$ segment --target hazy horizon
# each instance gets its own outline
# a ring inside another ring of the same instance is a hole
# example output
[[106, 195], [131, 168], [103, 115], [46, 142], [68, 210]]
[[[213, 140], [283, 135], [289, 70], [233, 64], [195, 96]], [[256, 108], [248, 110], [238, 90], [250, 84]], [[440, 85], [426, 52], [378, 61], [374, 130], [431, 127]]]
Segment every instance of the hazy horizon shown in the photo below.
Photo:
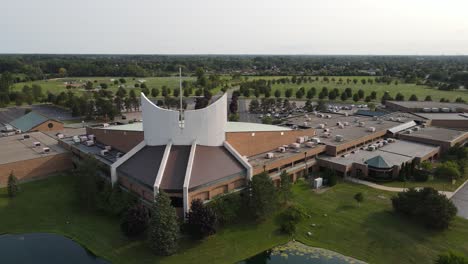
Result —
[[148, 55], [369, 55], [447, 55], [468, 55], [468, 20], [466, 16], [468, 2], [460, 0], [439, 1], [435, 0], [392, 1], [388, 0], [373, 1], [369, 0], [323, 0], [261, 1], [257, 0], [223, 1], [210, 0], [198, 1], [183, 0], [176, 2], [153, 0], [100, 0], [96, 1], [44, 0], [40, 1], [26, 0], [7, 1], [1, 0], [4, 12], [0, 18], [0, 35], [2, 39], [0, 54], [31, 54]]

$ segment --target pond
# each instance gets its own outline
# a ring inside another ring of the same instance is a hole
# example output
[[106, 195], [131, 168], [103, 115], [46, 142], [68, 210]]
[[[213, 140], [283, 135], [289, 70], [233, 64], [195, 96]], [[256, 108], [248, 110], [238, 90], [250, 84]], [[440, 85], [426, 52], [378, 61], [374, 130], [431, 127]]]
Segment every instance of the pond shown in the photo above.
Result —
[[359, 264], [364, 264], [366, 263], [356, 259], [342, 255], [333, 251], [314, 247], [310, 247], [298, 242], [290, 242], [284, 245], [278, 246], [270, 250], [265, 251], [241, 262], [239, 264], [295, 264], [307, 263], [314, 264], [348, 264], [352, 263]]
[[20, 263], [24, 264], [35, 263], [60, 264], [66, 263], [69, 264], [108, 264], [110, 263], [93, 255], [93, 254], [76, 242], [70, 239], [60, 235], [45, 233], [31, 233], [29, 234], [10, 234], [0, 235], [0, 241], [1, 263]]

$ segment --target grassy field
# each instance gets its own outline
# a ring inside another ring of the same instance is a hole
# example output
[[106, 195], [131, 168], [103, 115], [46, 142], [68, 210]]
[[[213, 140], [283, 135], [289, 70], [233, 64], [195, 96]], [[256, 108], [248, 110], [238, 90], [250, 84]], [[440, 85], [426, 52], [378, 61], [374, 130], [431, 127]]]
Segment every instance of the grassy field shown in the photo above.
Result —
[[437, 190], [442, 191], [447, 191], [451, 192], [454, 191], [462, 184], [467, 180], [468, 180], [468, 176], [466, 176], [462, 178], [457, 180], [453, 185], [451, 181], [444, 179], [442, 179], [435, 177], [432, 179], [430, 179], [426, 182], [420, 182], [410, 181], [404, 182], [396, 181], [381, 183], [378, 183], [385, 186], [394, 187], [406, 188], [427, 187], [431, 187]]
[[[283, 97], [285, 89], [294, 88], [293, 98], [295, 98], [295, 91], [301, 87], [308, 89], [314, 86], [317, 90], [317, 96], [313, 99], [318, 99], [318, 93], [321, 91], [322, 87], [327, 87], [330, 92], [331, 89], [338, 88], [341, 92], [348, 88], [352, 88], [354, 94], [360, 89], [364, 91], [366, 96], [370, 94], [372, 91], [376, 91], [378, 100], [379, 102], [385, 91], [389, 91], [391, 96], [395, 97], [398, 92], [404, 95], [406, 101], [408, 100], [412, 94], [416, 95], [420, 101], [424, 100], [427, 95], [430, 95], [434, 101], [438, 101], [442, 98], [450, 99], [453, 102], [457, 97], [461, 97], [468, 101], [468, 90], [443, 91], [423, 85], [409, 84], [400, 82], [396, 85], [394, 82], [389, 85], [374, 82], [373, 84], [367, 83], [363, 85], [360, 81], [362, 79], [375, 79], [375, 77], [363, 76], [335, 76], [335, 82], [331, 81], [331, 76], [329, 82], [323, 81], [323, 77], [319, 77], [319, 81], [315, 81], [313, 76], [314, 82], [303, 83], [299, 85], [291, 83], [287, 84], [274, 84], [272, 87], [273, 92], [277, 89], [281, 89]], [[277, 76], [253, 76], [248, 78], [249, 80], [258, 79], [267, 79], [265, 80], [277, 79], [285, 77]], [[347, 78], [354, 79], [358, 79], [358, 83], [354, 84], [351, 80], [350, 84], [345, 83]], [[343, 84], [338, 84], [339, 77], [343, 79]], [[338, 96], [337, 101], [341, 100]]]
[[[114, 92], [118, 89], [119, 85], [116, 85], [111, 82], [111, 79], [119, 79], [119, 77], [71, 77], [69, 78], [64, 78], [20, 83], [15, 84], [12, 90], [20, 91], [24, 85], [39, 84], [42, 88], [44, 93], [50, 92], [56, 94], [64, 91], [67, 92], [66, 86], [64, 82], [68, 81], [72, 81], [79, 82], [84, 84], [88, 81], [92, 81], [95, 87], [101, 83], [105, 83], [108, 85], [108, 89]], [[129, 78], [131, 77], [124, 78], [126, 81], [125, 86], [129, 89], [135, 89], [135, 91], [139, 93], [141, 90], [138, 88], [134, 88], [135, 83], [139, 80], [145, 80], [147, 86], [150, 90], [153, 88], [157, 88], [161, 91], [162, 86], [166, 86], [172, 89], [179, 87], [179, 77], [174, 76], [172, 77], [160, 77], [138, 78]], [[72, 91], [82, 93], [86, 91], [81, 88], [73, 88]], [[192, 81], [196, 79], [193, 77], [183, 77], [182, 80], [187, 80]]]
[[[5, 189], [0, 189], [0, 233], [52, 232], [67, 235], [84, 245], [96, 254], [116, 263], [233, 263], [254, 255], [273, 246], [287, 242], [290, 238], [280, 234], [274, 218], [261, 224], [241, 223], [223, 229], [215, 235], [201, 242], [191, 242], [184, 240], [180, 253], [170, 257], [160, 258], [153, 255], [142, 241], [130, 241], [120, 234], [117, 219], [91, 212], [84, 212], [75, 205], [70, 176], [59, 176], [22, 185], [22, 193], [16, 198], [11, 200], [6, 197]], [[325, 192], [318, 194], [309, 189], [305, 183], [300, 182], [293, 187], [295, 202], [311, 216], [299, 224], [295, 239], [312, 246], [322, 247], [372, 263], [431, 263], [438, 253], [453, 249], [468, 255], [468, 221], [460, 218], [456, 219], [448, 231], [440, 232], [431, 232], [392, 213], [390, 201], [391, 193], [375, 190], [364, 186], [345, 183], [341, 183]], [[358, 192], [364, 192], [365, 202], [359, 207], [353, 199], [353, 195]], [[312, 236], [305, 235], [308, 231], [313, 232]]]

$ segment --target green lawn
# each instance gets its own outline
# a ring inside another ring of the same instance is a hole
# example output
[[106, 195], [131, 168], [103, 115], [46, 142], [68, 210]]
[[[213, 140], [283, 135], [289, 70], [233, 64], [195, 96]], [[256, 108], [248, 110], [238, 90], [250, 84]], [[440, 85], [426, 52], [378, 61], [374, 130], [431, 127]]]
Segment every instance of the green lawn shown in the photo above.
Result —
[[450, 192], [454, 191], [462, 184], [468, 179], [468, 176], [466, 176], [462, 178], [457, 180], [453, 185], [451, 181], [444, 179], [442, 179], [435, 177], [432, 179], [430, 179], [426, 182], [407, 181], [407, 182], [394, 181], [390, 182], [380, 183], [379, 184], [391, 187], [407, 188], [426, 187], [431, 187], [437, 190], [442, 191], [446, 191]]
[[[73, 80], [73, 81], [85, 83], [89, 81], [93, 82], [94, 86], [104, 83], [108, 84], [108, 89], [114, 92], [117, 91], [119, 85], [114, 85], [111, 79], [119, 79], [119, 77], [69, 77], [63, 78], [56, 79], [27, 82], [18, 83], [14, 85], [12, 90], [21, 90], [24, 85], [38, 84], [42, 87], [45, 94], [49, 92], [57, 94], [63, 91], [67, 92], [66, 86], [64, 82]], [[161, 91], [162, 86], [166, 86], [172, 89], [179, 87], [179, 76], [172, 76], [170, 77], [159, 77], [137, 78], [132, 78], [128, 77], [124, 78], [126, 81], [125, 86], [129, 89], [135, 89], [136, 92], [140, 92], [140, 88], [134, 88], [135, 83], [139, 80], [146, 80], [146, 84], [149, 89], [157, 88]], [[84, 90], [79, 88], [75, 88], [71, 90], [83, 94]], [[183, 77], [182, 80], [187, 80], [192, 81], [196, 79], [193, 77]], [[95, 84], [94, 81], [98, 81]]]
[[[364, 90], [366, 96], [370, 94], [372, 91], [376, 91], [378, 100], [382, 97], [385, 91], [389, 91], [391, 96], [395, 97], [398, 92], [404, 95], [406, 101], [414, 93], [420, 101], [424, 100], [427, 95], [430, 95], [434, 101], [438, 101], [442, 98], [450, 99], [453, 102], [457, 97], [461, 97], [468, 101], [468, 90], [447, 91], [443, 91], [429, 87], [424, 85], [420, 85], [404, 83], [401, 80], [397, 86], [394, 82], [389, 85], [375, 82], [372, 84], [367, 83], [363, 85], [360, 81], [362, 79], [375, 79], [375, 77], [363, 76], [335, 76], [335, 82], [331, 81], [332, 76], [329, 76], [330, 81], [328, 82], [323, 81], [323, 77], [319, 77], [319, 81], [315, 81], [315, 76], [313, 76], [314, 82], [303, 83], [299, 85], [291, 83], [287, 84], [275, 84], [272, 86], [273, 94], [276, 89], [280, 89], [282, 92], [282, 96], [284, 96], [284, 91], [289, 88], [294, 88], [293, 98], [295, 98], [295, 91], [301, 87], [308, 89], [314, 86], [317, 90], [317, 96], [313, 99], [318, 99], [318, 93], [321, 91], [322, 87], [327, 87], [330, 92], [331, 89], [338, 88], [341, 92], [348, 88], [352, 88], [354, 94], [360, 89]], [[248, 80], [259, 79], [265, 79], [267, 80], [283, 78], [287, 76], [250, 76]], [[348, 85], [346, 81], [347, 78], [359, 80], [357, 84], [351, 81]], [[343, 79], [343, 84], [338, 84], [339, 77]], [[338, 96], [337, 101], [341, 100]], [[351, 97], [348, 101], [352, 101]]]
[[[120, 234], [117, 219], [90, 212], [84, 212], [78, 208], [74, 202], [73, 190], [70, 176], [58, 176], [44, 180], [23, 184], [20, 196], [11, 200], [6, 197], [5, 189], [0, 189], [0, 233], [53, 232], [69, 236], [81, 243], [98, 255], [108, 259], [115, 263], [232, 263], [254, 255], [273, 246], [287, 242], [289, 238], [278, 233], [274, 218], [261, 224], [241, 223], [223, 229], [214, 236], [200, 242], [189, 242], [185, 239], [179, 254], [165, 258], [159, 258], [153, 255], [142, 241], [129, 241]], [[299, 224], [297, 234], [295, 238], [309, 245], [330, 249], [372, 263], [431, 263], [436, 255], [449, 249], [458, 250], [468, 256], [468, 221], [457, 217], [450, 229], [444, 232], [431, 232], [392, 213], [390, 201], [391, 193], [375, 190], [364, 186], [347, 183], [341, 183], [322, 194], [313, 193], [303, 182], [294, 185], [294, 201], [306, 210], [311, 217], [304, 220]], [[353, 194], [362, 191], [365, 195], [365, 201], [359, 208], [353, 198]], [[305, 234], [309, 231], [314, 234], [310, 237]], [[310, 227], [313, 222], [318, 227]]]

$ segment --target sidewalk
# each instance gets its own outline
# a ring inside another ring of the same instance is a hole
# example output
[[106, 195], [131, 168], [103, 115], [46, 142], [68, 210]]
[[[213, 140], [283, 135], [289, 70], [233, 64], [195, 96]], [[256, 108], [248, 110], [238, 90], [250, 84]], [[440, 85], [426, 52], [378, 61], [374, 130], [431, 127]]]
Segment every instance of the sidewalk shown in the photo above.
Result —
[[[360, 184], [362, 184], [370, 187], [373, 188], [381, 190], [393, 192], [402, 192], [408, 190], [408, 188], [404, 188], [390, 187], [381, 185], [367, 181], [361, 180], [355, 178], [349, 177], [345, 177], [345, 180], [355, 183]], [[439, 193], [444, 194], [448, 198], [450, 199], [455, 193], [456, 192], [451, 192], [439, 191]]]

